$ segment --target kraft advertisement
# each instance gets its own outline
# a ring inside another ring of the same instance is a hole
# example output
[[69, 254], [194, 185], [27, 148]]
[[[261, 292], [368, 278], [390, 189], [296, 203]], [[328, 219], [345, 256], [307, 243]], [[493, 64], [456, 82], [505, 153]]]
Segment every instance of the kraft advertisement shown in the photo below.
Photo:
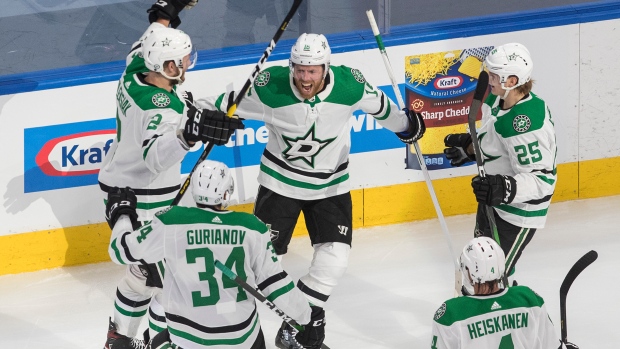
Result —
[[[443, 140], [449, 133], [462, 133], [467, 132], [467, 119], [477, 82], [477, 78], [482, 68], [482, 63], [487, 54], [492, 50], [493, 46], [481, 47], [409, 56], [405, 56], [405, 102], [409, 109], [422, 114], [427, 128], [426, 134], [419, 142], [427, 168], [431, 170], [450, 168], [450, 164], [443, 153], [444, 145]], [[406, 156], [407, 168], [420, 170], [420, 166], [414, 147], [410, 146]], [[479, 110], [477, 120], [483, 116]]]

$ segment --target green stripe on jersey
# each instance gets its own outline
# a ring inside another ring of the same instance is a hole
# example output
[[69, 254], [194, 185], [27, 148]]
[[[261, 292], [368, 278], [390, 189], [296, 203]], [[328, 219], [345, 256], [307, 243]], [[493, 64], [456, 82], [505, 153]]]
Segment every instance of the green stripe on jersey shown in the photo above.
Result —
[[[543, 181], [550, 185], [552, 185], [556, 182], [555, 181], [554, 179], [547, 178], [546, 176], [542, 175], [538, 175], [535, 177], [537, 177]], [[555, 173], [555, 170], [554, 171]]]
[[[445, 302], [445, 311], [442, 315], [438, 310], [435, 317], [436, 322], [445, 326], [450, 326], [456, 322], [466, 320], [470, 318], [482, 315], [487, 314], [491, 317], [493, 312], [518, 308], [527, 308], [540, 307], [544, 304], [544, 300], [528, 287], [524, 286], [514, 286], [507, 289], [503, 295], [498, 297], [483, 297], [485, 298], [463, 297], [453, 298]], [[497, 303], [499, 307], [493, 305]]]
[[503, 204], [502, 204], [498, 206], [495, 206], [495, 208], [511, 214], [523, 217], [543, 217], [547, 215], [548, 209], [549, 208], [541, 209], [542, 210], [529, 211], [517, 208], [509, 205]]
[[177, 329], [168, 324], [168, 329], [170, 333], [174, 335], [196, 343], [202, 345], [206, 346], [227, 345], [238, 345], [246, 341], [254, 331], [257, 325], [258, 321], [258, 316], [256, 316], [253, 324], [249, 331], [244, 334], [240, 337], [236, 338], [224, 339], [205, 339]]
[[220, 224], [224, 226], [242, 226], [251, 230], [257, 231], [262, 234], [266, 233], [268, 230], [267, 226], [252, 214], [241, 212], [226, 211], [225, 213], [217, 213], [194, 207], [187, 207], [175, 206], [167, 210], [161, 211], [155, 214], [163, 224], [170, 225], [202, 224], [209, 223]]
[[272, 302], [280, 296], [290, 291], [296, 287], [292, 281], [290, 283], [270, 293], [271, 294], [265, 298], [271, 302]]
[[320, 190], [348, 180], [349, 176], [348, 173], [340, 177], [334, 179], [329, 182], [320, 185], [308, 183], [289, 178], [272, 169], [261, 163], [260, 170], [266, 174], [288, 185], [300, 188], [314, 190]]
[[386, 112], [383, 117], [375, 117], [376, 120], [382, 120], [386, 119], [389, 115], [391, 111], [391, 103], [390, 103], [388, 98], [386, 97], [385, 97], [387, 101], [387, 105]]
[[112, 241], [111, 246], [111, 248], [114, 250], [117, 261], [124, 265], [127, 264], [123, 259], [119, 250], [117, 246], [117, 240], [116, 238]]

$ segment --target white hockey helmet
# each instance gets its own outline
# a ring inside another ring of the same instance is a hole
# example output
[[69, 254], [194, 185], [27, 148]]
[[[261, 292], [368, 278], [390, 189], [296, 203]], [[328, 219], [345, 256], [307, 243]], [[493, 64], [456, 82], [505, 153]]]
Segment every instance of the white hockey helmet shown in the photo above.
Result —
[[193, 174], [191, 180], [193, 197], [196, 203], [211, 206], [221, 205], [223, 209], [226, 208], [234, 191], [234, 181], [229, 168], [223, 163], [211, 160], [204, 160], [197, 168]]
[[291, 49], [291, 54], [289, 62], [289, 66], [291, 70], [291, 75], [293, 72], [293, 68], [295, 64], [304, 65], [324, 65], [324, 72], [323, 76], [324, 78], [329, 70], [331, 55], [331, 50], [325, 36], [321, 34], [311, 34], [303, 33], [298, 39]]
[[[476, 237], [468, 242], [464, 248], [460, 257], [460, 266], [463, 277], [463, 284], [470, 293], [473, 294], [473, 283], [484, 283], [490, 281], [499, 280], [503, 277], [505, 269], [505, 258], [504, 253], [500, 246], [492, 239], [488, 237]], [[468, 274], [471, 276], [472, 282], [470, 282]]]
[[[517, 43], [509, 43], [504, 45], [496, 47], [488, 54], [484, 62], [485, 66], [489, 72], [499, 75], [502, 89], [507, 90], [511, 90], [528, 82], [531, 78], [533, 67], [531, 56], [527, 48], [521, 44]], [[515, 76], [519, 79], [517, 83], [514, 87], [507, 88], [504, 84], [510, 76]]]
[[151, 71], [160, 73], [169, 79], [173, 79], [180, 80], [182, 72], [180, 72], [179, 76], [173, 77], [168, 76], [164, 71], [164, 63], [171, 60], [181, 71], [183, 67], [183, 58], [190, 53], [190, 64], [187, 68], [188, 70], [194, 67], [197, 58], [197, 54], [192, 44], [189, 36], [181, 30], [170, 28], [159, 28], [154, 30], [143, 39], [142, 44], [142, 52], [146, 67]]

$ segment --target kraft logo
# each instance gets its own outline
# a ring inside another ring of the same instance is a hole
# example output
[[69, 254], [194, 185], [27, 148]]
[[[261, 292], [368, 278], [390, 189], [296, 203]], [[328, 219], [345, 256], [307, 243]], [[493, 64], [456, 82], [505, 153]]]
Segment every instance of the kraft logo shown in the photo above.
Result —
[[99, 172], [101, 163], [109, 150], [114, 138], [116, 130], [100, 130], [68, 135], [52, 139], [45, 143], [36, 156], [35, 161], [43, 173], [49, 176], [78, 176], [92, 174], [96, 174]]
[[463, 78], [459, 76], [446, 76], [448, 77], [443, 77], [435, 80], [434, 85], [436, 89], [451, 89], [459, 87], [463, 84]]

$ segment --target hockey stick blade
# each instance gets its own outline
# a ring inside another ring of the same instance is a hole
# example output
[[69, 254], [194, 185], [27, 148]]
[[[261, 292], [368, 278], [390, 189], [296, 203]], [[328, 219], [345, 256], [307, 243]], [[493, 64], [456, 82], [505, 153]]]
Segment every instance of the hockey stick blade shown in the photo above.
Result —
[[566, 307], [566, 297], [571, 286], [579, 274], [598, 258], [598, 252], [591, 250], [579, 259], [572, 267], [567, 274], [562, 283], [560, 289], [560, 301], [561, 323], [561, 339], [563, 343], [567, 343]]

